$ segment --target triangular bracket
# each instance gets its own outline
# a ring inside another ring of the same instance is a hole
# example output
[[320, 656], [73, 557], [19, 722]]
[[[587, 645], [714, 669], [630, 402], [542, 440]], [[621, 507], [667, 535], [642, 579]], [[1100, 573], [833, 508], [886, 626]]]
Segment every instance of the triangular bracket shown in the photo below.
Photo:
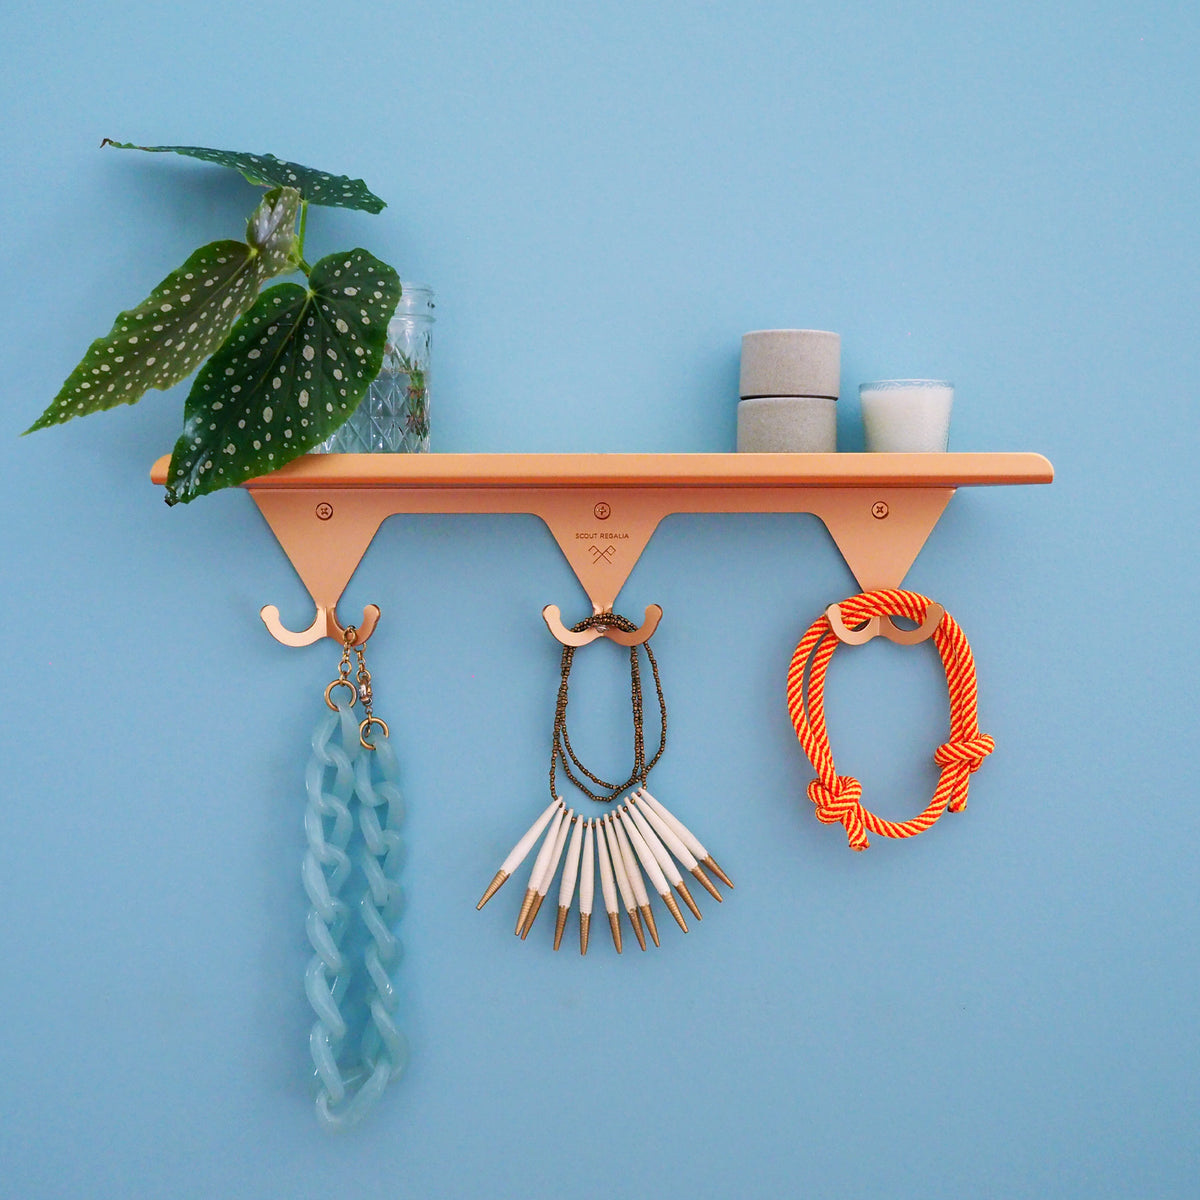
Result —
[[[534, 513], [545, 521], [597, 613], [609, 612], [661, 519], [671, 513], [808, 512], [821, 517], [863, 591], [899, 587], [958, 485], [1049, 483], [1054, 469], [1040, 454], [951, 454], [376, 455], [310, 455], [246, 486], [313, 598], [317, 617], [307, 630], [287, 631], [273, 605], [262, 610], [272, 634], [289, 645], [305, 645], [327, 636], [341, 639], [343, 627], [337, 616], [337, 603], [384, 518], [401, 513]], [[379, 612], [369, 605], [357, 633], [360, 641], [369, 636]], [[168, 458], [162, 458], [151, 473], [155, 482], [165, 482]]]

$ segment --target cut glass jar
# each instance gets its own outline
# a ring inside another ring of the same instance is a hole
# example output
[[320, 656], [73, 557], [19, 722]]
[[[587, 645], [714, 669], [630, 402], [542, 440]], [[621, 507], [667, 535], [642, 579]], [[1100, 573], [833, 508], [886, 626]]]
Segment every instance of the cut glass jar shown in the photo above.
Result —
[[430, 448], [430, 390], [431, 340], [435, 306], [433, 290], [424, 284], [402, 282], [402, 294], [389, 325], [381, 370], [362, 401], [344, 425], [314, 450], [320, 453], [428, 452]]

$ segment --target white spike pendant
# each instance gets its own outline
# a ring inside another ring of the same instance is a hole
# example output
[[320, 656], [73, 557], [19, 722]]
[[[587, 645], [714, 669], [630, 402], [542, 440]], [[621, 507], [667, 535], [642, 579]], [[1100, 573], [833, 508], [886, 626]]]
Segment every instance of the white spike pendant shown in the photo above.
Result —
[[567, 808], [560, 797], [550, 804], [505, 858], [476, 908], [482, 908], [539, 845], [528, 879], [514, 933], [523, 940], [527, 938], [561, 868], [552, 944], [559, 951], [572, 908], [578, 903], [580, 955], [588, 952], [598, 869], [601, 892], [615, 950], [622, 952], [621, 908], [625, 911], [639, 946], [645, 951], [648, 937], [658, 947], [661, 939], [651, 901], [655, 892], [682, 932], [689, 929], [679, 901], [700, 921], [702, 912], [684, 877], [691, 874], [718, 903], [724, 899], [709, 873], [731, 888], [732, 882], [698, 838], [643, 787], [626, 795], [617, 807], [602, 817], [586, 819]]

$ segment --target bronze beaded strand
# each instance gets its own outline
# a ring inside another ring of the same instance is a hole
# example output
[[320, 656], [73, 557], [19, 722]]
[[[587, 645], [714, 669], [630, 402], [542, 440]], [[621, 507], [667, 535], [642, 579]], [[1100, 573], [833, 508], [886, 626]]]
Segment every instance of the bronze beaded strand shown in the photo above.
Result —
[[[560, 761], [567, 779], [592, 800], [601, 803], [610, 802], [636, 784], [644, 784], [665, 750], [667, 730], [667, 715], [661, 680], [654, 655], [647, 640], [643, 645], [652, 671], [661, 717], [660, 743], [653, 757], [647, 762], [645, 754], [644, 719], [644, 699], [637, 645], [630, 646], [631, 700], [634, 731], [634, 767], [629, 779], [619, 784], [605, 781], [586, 767], [574, 752], [568, 733], [566, 716], [568, 700], [569, 677], [576, 647], [564, 646], [561, 659], [561, 681], [557, 699], [549, 780], [552, 797], [557, 797], [556, 768]], [[580, 632], [598, 626], [616, 627], [624, 632], [633, 632], [637, 627], [628, 618], [609, 612], [594, 615], [572, 626], [572, 632]], [[604, 793], [593, 792], [572, 770], [572, 765]]]

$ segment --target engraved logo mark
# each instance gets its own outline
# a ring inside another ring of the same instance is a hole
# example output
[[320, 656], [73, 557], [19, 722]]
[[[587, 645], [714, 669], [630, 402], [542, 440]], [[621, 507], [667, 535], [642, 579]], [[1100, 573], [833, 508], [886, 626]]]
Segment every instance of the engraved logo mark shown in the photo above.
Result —
[[597, 546], [591, 546], [588, 548], [592, 556], [594, 565], [598, 565], [602, 561], [606, 563], [610, 563], [615, 555], [616, 547], [612, 545], [608, 545], [602, 549]]

